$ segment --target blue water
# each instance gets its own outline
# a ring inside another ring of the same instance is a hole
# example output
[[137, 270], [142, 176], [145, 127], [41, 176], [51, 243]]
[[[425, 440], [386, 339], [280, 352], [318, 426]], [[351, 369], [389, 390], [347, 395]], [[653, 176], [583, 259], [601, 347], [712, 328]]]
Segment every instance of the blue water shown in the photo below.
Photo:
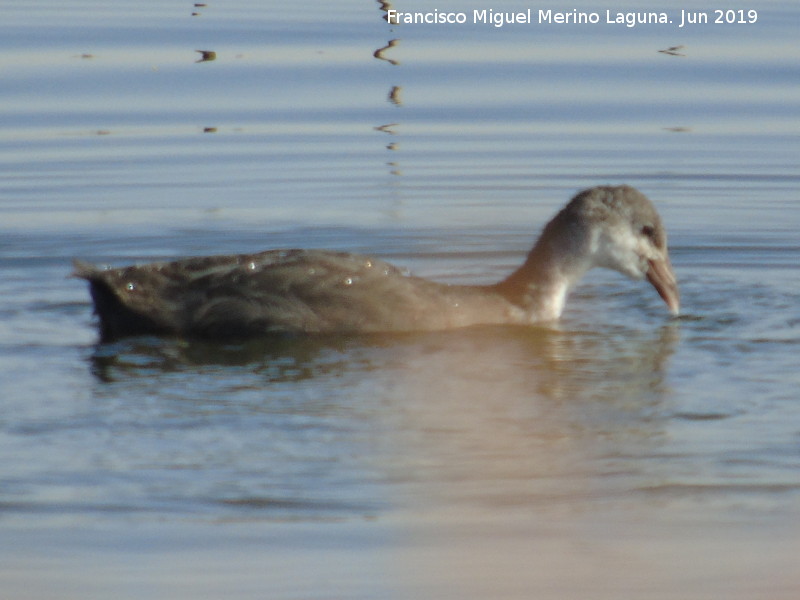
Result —
[[[797, 6], [790, 2], [755, 2], [756, 24], [660, 25], [388, 25], [380, 2], [349, 0], [330, 6], [236, 0], [228, 2], [5, 2], [0, 11], [0, 584], [4, 598], [120, 598], [795, 598], [800, 585], [796, 569], [800, 504], [800, 379], [799, 186], [800, 54], [796, 41]], [[545, 221], [579, 189], [608, 182], [633, 184], [651, 197], [665, 220], [684, 313], [674, 321], [650, 287], [608, 272], [592, 272], [570, 298], [559, 327], [525, 329], [485, 328], [453, 332], [222, 345], [150, 338], [99, 345], [86, 285], [68, 277], [73, 257], [113, 265], [281, 247], [320, 247], [368, 253], [444, 282], [491, 282], [519, 264]], [[618, 6], [552, 5], [553, 10], [642, 10], [625, 2]], [[494, 10], [526, 10], [525, 3], [495, 0]], [[653, 9], [678, 16], [682, 5], [668, 1]], [[405, 11], [432, 10], [422, 2], [393, 7]], [[447, 0], [439, 11], [469, 9]]]

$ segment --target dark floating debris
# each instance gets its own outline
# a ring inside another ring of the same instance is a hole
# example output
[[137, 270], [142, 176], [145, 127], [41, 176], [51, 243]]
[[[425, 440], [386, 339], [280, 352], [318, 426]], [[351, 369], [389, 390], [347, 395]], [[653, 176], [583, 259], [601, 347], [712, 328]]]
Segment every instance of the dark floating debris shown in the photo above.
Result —
[[666, 49], [658, 50], [658, 52], [673, 56], [686, 56], [684, 53], [678, 52], [685, 47], [682, 45], [676, 45], [678, 46], [673, 46]]
[[403, 102], [401, 96], [402, 86], [393, 86], [388, 95], [388, 100], [393, 104], [398, 106], [402, 106]]
[[400, 62], [394, 59], [388, 58], [384, 55], [385, 52], [399, 44], [400, 39], [392, 39], [387, 42], [387, 45], [376, 50], [373, 55], [376, 59], [383, 60], [395, 66], [400, 64]]
[[205, 50], [197, 50], [195, 51], [201, 54], [201, 58], [194, 62], [197, 63], [215, 61], [217, 56], [215, 51]]
[[379, 126], [374, 126], [374, 130], [383, 132], [387, 133], [391, 135], [396, 135], [397, 132], [392, 129], [400, 125], [397, 123], [389, 123]]

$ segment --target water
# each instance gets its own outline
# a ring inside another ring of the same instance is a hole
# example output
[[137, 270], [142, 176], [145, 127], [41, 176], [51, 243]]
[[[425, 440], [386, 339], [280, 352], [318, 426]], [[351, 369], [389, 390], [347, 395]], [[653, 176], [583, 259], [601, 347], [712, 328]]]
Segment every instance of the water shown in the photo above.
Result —
[[[800, 342], [798, 108], [797, 6], [789, 2], [756, 2], [756, 25], [527, 25], [389, 26], [378, 2], [349, 0], [332, 7], [238, 0], [231, 2], [6, 2], [0, 10], [0, 390], [0, 580], [4, 596], [19, 598], [219, 598], [796, 598], [797, 591], [800, 442], [797, 359]], [[208, 253], [250, 252], [273, 247], [320, 247], [368, 252], [444, 282], [492, 281], [520, 262], [540, 227], [577, 189], [601, 183], [630, 183], [654, 199], [667, 225], [685, 315], [672, 321], [653, 290], [612, 273], [593, 272], [573, 295], [558, 329], [481, 328], [454, 332], [218, 345], [149, 338], [99, 345], [84, 284], [68, 278], [72, 256], [113, 265]], [[525, 10], [526, 5], [498, 0], [488, 9]], [[678, 16], [681, 5], [666, 1], [659, 9]], [[397, 10], [430, 10], [420, 2]], [[445, 1], [439, 11], [466, 9]]]

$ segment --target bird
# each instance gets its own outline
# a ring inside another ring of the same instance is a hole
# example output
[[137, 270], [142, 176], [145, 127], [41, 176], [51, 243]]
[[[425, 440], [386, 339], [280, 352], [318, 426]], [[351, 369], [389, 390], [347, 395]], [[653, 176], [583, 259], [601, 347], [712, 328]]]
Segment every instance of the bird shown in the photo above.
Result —
[[479, 325], [539, 325], [560, 319], [569, 292], [587, 271], [597, 266], [616, 270], [635, 280], [645, 279], [653, 286], [674, 316], [680, 312], [680, 293], [668, 252], [666, 231], [654, 204], [633, 186], [596, 186], [579, 192], [546, 224], [522, 265], [496, 283], [479, 285], [446, 284], [419, 277], [382, 260], [348, 252], [313, 249], [276, 249], [252, 254], [216, 255], [117, 268], [104, 268], [75, 259], [73, 276], [88, 281], [102, 340], [112, 340], [135, 335], [172, 335], [213, 339], [246, 338], [269, 335], [414, 332], [446, 330]]

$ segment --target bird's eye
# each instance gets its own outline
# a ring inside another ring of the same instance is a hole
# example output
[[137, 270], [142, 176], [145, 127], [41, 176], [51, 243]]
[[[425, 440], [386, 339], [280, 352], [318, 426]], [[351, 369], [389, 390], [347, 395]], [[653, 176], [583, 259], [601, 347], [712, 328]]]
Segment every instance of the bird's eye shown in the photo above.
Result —
[[655, 229], [653, 226], [649, 225], [644, 225], [641, 229], [641, 233], [642, 235], [652, 239], [654, 237], [655, 233]]

